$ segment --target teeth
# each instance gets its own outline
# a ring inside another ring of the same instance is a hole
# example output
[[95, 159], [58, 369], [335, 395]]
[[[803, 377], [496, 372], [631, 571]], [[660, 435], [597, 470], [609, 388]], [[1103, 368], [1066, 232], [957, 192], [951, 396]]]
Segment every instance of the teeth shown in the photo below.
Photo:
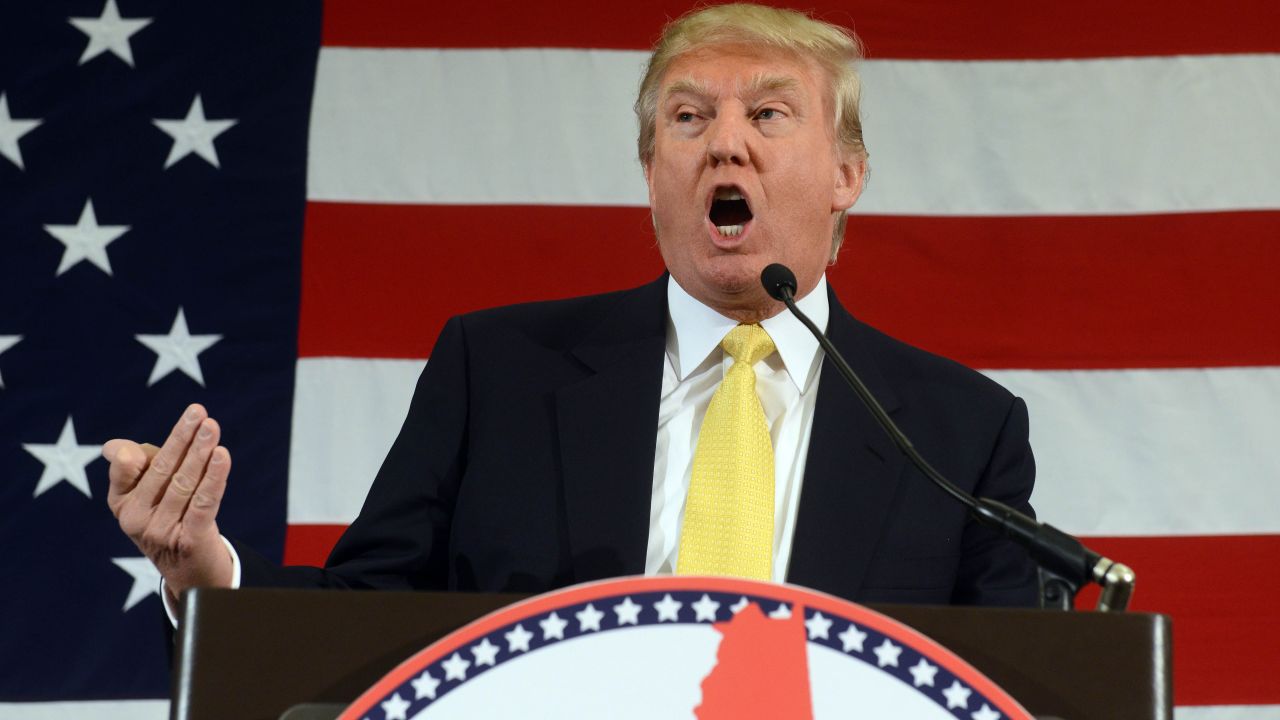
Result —
[[738, 189], [730, 187], [724, 187], [722, 188], [717, 188], [714, 195], [714, 199], [721, 200], [740, 200], [744, 198]]
[[724, 226], [717, 226], [717, 230], [722, 236], [729, 237], [733, 237], [741, 234], [744, 228], [743, 224], [736, 224], [738, 225]]

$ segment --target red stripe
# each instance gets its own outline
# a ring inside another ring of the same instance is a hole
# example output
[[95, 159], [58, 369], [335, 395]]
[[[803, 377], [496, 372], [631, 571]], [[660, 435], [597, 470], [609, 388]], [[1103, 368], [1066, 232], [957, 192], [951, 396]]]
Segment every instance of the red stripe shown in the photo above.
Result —
[[[818, 17], [857, 28], [873, 58], [941, 59], [1045, 59], [1155, 55], [1275, 52], [1280, 50], [1280, 4], [1270, 0], [1235, 0], [1213, 3], [1190, 0], [1080, 0], [1070, 3], [987, 0], [979, 5], [943, 0], [828, 0], [815, 3], [768, 3], [812, 9]], [[416, 0], [326, 0], [322, 43], [329, 46], [485, 48], [539, 47], [648, 49], [666, 18], [679, 16], [695, 4], [692, 0], [631, 3], [602, 3], [598, 1], [427, 3]]]
[[[1280, 248], [1280, 212], [1089, 217], [949, 218], [852, 216], [848, 243], [829, 278], [847, 307], [871, 323], [911, 343], [981, 368], [1097, 368], [1280, 365]], [[630, 287], [657, 277], [662, 267], [644, 208], [366, 205], [311, 203], [307, 211], [300, 334], [300, 355], [422, 359], [448, 316], [485, 307]]]
[[345, 529], [347, 525], [289, 524], [286, 528], [283, 562], [286, 565], [300, 565], [323, 566], [330, 552]]
[[[1280, 664], [1280, 618], [1274, 610], [1280, 591], [1280, 535], [1253, 536], [1088, 538], [1089, 547], [1133, 567], [1139, 578], [1131, 610], [1169, 614], [1174, 622], [1175, 704], [1182, 705], [1280, 704], [1280, 683], [1275, 682], [1274, 671]], [[286, 538], [286, 564], [321, 564], [344, 527], [335, 525], [290, 525]], [[1097, 590], [1086, 590], [1079, 598], [1078, 607], [1088, 609], [1096, 604]]]
[[[1274, 675], [1280, 664], [1280, 616], [1275, 612], [1280, 590], [1280, 535], [1260, 536], [1090, 538], [1087, 543], [1102, 554], [1130, 565], [1139, 576], [1131, 610], [1164, 613], [1173, 617], [1175, 701], [1176, 705], [1280, 704], [1280, 684]], [[1078, 607], [1093, 607], [1097, 593], [1082, 595]]]

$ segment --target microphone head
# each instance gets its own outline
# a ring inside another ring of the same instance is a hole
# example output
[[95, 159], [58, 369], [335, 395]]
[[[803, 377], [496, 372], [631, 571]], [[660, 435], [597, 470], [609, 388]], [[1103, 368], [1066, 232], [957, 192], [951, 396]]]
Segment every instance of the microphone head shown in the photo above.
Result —
[[761, 275], [761, 282], [767, 293], [773, 298], [780, 301], [784, 300], [784, 290], [793, 298], [797, 290], [797, 282], [794, 274], [787, 266], [777, 263], [773, 263], [764, 268]]

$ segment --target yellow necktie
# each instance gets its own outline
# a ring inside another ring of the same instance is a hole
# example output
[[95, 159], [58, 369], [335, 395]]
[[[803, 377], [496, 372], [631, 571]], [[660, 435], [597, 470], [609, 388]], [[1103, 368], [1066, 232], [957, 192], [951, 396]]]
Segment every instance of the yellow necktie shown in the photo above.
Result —
[[677, 570], [679, 574], [723, 575], [767, 580], [771, 578], [774, 517], [774, 457], [768, 427], [755, 387], [754, 364], [773, 353], [776, 345], [758, 324], [737, 326], [727, 334], [720, 346], [735, 360], [712, 398], [699, 433], [681, 533]]

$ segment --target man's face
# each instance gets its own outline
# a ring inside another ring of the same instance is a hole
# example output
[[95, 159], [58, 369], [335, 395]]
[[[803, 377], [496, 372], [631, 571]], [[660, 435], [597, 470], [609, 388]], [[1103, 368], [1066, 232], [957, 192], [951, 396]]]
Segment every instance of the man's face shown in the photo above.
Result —
[[766, 295], [758, 279], [763, 268], [774, 261], [788, 265], [797, 275], [800, 297], [814, 289], [829, 259], [835, 212], [849, 209], [861, 190], [863, 163], [838, 154], [824, 72], [817, 65], [778, 51], [734, 45], [708, 47], [679, 57], [668, 67], [659, 88], [654, 157], [645, 170], [660, 250], [670, 273], [688, 293], [722, 313], [749, 322], [773, 315], [782, 307]]

